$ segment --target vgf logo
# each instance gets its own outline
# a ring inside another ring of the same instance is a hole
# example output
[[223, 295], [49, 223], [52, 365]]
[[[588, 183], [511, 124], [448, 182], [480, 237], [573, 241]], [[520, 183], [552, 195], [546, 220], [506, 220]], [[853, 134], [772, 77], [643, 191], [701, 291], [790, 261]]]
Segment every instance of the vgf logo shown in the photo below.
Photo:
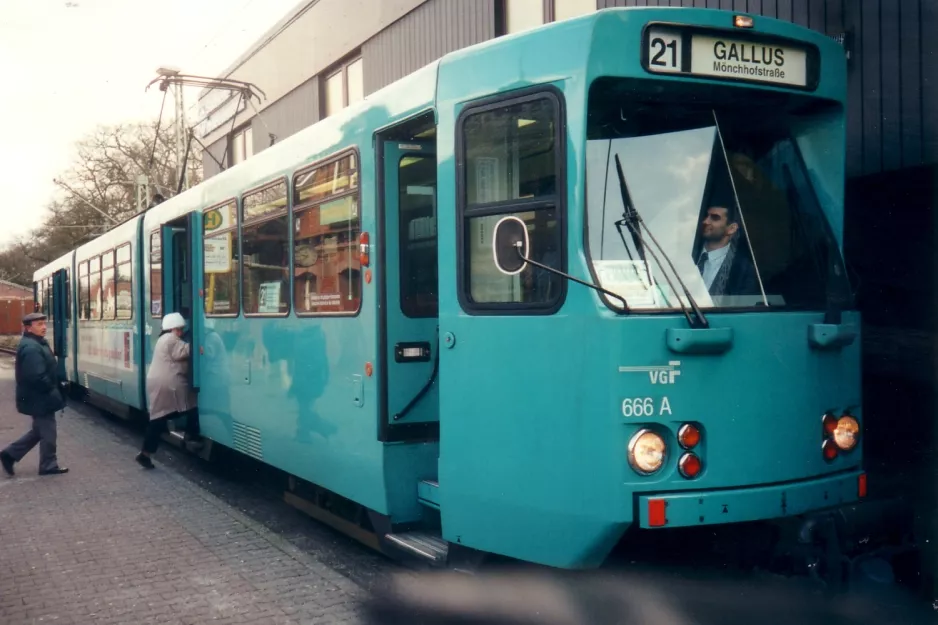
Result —
[[675, 384], [676, 378], [681, 374], [680, 369], [681, 361], [669, 361], [668, 365], [656, 366], [619, 366], [619, 373], [647, 373], [652, 384], [659, 385], [671, 385]]

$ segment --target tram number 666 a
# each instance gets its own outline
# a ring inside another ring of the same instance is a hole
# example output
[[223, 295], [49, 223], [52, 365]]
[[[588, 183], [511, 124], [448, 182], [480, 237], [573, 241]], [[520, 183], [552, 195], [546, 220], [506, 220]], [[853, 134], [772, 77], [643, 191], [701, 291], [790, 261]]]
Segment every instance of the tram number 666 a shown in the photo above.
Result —
[[657, 405], [654, 398], [648, 397], [640, 397], [638, 398], [627, 398], [622, 401], [622, 413], [623, 417], [649, 417], [657, 415], [671, 414], [671, 410], [669, 401], [667, 397], [662, 398]]

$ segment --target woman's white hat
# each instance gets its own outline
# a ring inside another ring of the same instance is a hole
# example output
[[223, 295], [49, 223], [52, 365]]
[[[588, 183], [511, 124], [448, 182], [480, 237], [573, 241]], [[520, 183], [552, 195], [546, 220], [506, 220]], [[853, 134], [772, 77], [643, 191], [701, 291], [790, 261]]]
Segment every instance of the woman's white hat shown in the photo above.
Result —
[[176, 311], [163, 317], [162, 322], [162, 329], [165, 331], [185, 327], [186, 322], [182, 315]]

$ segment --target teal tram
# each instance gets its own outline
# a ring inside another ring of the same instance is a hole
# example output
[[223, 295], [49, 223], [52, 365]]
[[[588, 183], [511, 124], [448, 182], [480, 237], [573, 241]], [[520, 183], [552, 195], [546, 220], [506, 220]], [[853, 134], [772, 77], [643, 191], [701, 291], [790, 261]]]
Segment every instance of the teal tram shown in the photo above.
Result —
[[846, 69], [842, 47], [822, 34], [772, 19], [711, 9], [609, 9], [460, 50], [133, 218], [36, 272], [37, 299], [53, 318], [53, 341], [64, 376], [91, 400], [128, 415], [147, 411], [143, 380], [164, 312], [179, 311], [189, 320], [202, 431], [211, 444], [245, 453], [290, 475], [287, 497], [313, 514], [386, 552], [446, 565], [487, 553], [560, 568], [598, 567], [625, 533], [754, 521], [805, 520], [853, 505], [867, 495], [861, 448], [860, 323], [842, 258]]

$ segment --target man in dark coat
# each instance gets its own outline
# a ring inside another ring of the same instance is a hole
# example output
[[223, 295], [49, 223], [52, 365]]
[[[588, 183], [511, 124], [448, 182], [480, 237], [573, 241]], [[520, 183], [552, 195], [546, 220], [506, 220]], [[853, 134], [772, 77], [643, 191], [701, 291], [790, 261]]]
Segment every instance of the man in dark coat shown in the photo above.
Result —
[[745, 250], [738, 247], [741, 236], [739, 221], [735, 212], [723, 206], [715, 205], [709, 208], [701, 223], [701, 233], [703, 241], [703, 248], [697, 258], [696, 263], [710, 294], [715, 296], [759, 295], [759, 286], [754, 267]]
[[14, 476], [14, 464], [19, 461], [38, 443], [40, 448], [39, 475], [50, 475], [66, 473], [68, 469], [58, 465], [56, 454], [56, 428], [55, 413], [65, 407], [66, 403], [58, 378], [56, 360], [45, 338], [46, 330], [46, 317], [40, 313], [31, 313], [23, 318], [24, 332], [17, 350], [15, 365], [16, 389], [16, 405], [18, 412], [32, 417], [32, 429], [0, 452], [0, 464], [7, 475]]

